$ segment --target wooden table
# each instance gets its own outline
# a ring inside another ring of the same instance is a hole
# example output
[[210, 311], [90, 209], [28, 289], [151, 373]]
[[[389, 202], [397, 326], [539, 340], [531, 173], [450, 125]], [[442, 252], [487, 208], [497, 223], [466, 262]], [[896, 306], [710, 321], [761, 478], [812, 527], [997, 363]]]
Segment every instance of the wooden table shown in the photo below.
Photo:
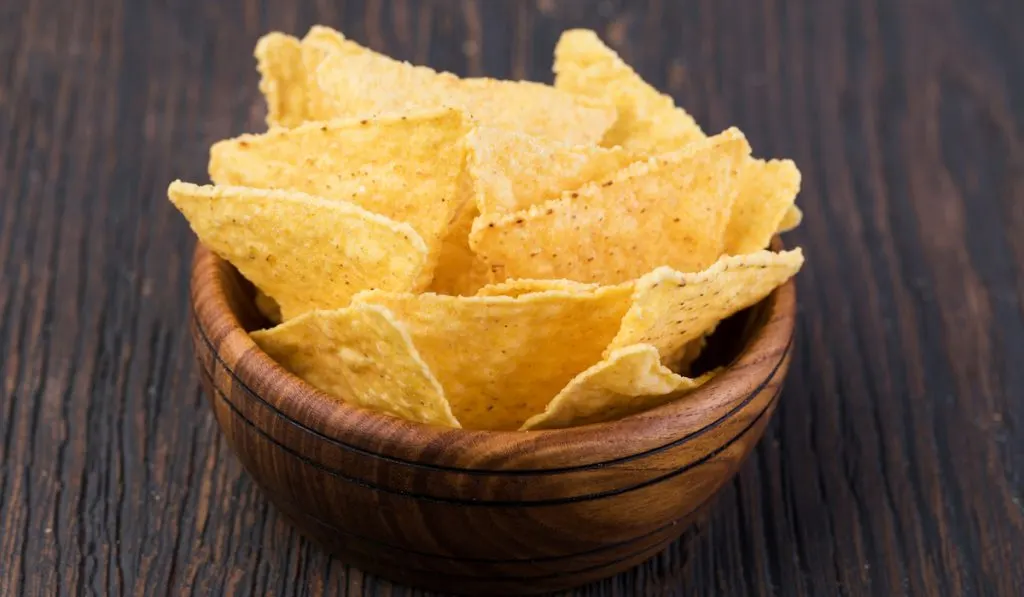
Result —
[[262, 128], [263, 111], [250, 52], [259, 35], [274, 28], [300, 33], [316, 21], [337, 26], [357, 40], [400, 57], [458, 73], [550, 79], [551, 50], [559, 33], [568, 26], [594, 27], [648, 78], [671, 93], [712, 132], [734, 124], [746, 131], [758, 155], [793, 157], [803, 170], [804, 226], [790, 237], [810, 258], [799, 278], [801, 309], [795, 364], [775, 422], [738, 479], [723, 491], [706, 524], [645, 565], [578, 593], [590, 595], [1022, 595], [1024, 589], [1024, 4], [1018, 0], [507, 1], [501, 2], [170, 0], [6, 0], [0, 11], [0, 595], [99, 594], [406, 595], [412, 592], [347, 568], [295, 533], [254, 486], [222, 441], [199, 385], [187, 336], [187, 283], [193, 236], [164, 196], [170, 179], [205, 180], [207, 148], [214, 140]]

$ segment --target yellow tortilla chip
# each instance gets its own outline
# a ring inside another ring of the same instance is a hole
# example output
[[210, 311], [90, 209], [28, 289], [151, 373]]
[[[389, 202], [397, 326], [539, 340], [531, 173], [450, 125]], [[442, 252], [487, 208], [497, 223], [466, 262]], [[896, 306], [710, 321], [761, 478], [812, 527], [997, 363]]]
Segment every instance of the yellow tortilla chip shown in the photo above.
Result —
[[804, 259], [800, 249], [779, 253], [763, 251], [747, 255], [724, 257], [705, 271], [685, 274], [663, 266], [637, 280], [630, 309], [622, 321], [622, 326], [608, 349], [609, 353], [619, 348], [641, 343], [652, 345], [658, 349], [665, 364], [676, 361], [688, 343], [706, 333], [724, 319], [762, 300], [799, 271]]
[[558, 198], [563, 192], [577, 189], [592, 181], [608, 179], [630, 164], [643, 158], [619, 147], [605, 148], [593, 145], [567, 145], [528, 135], [497, 129], [479, 127], [469, 134], [468, 143], [470, 148], [468, 169], [473, 181], [477, 207], [481, 214], [505, 213], [521, 210], [548, 200]]
[[517, 429], [532, 415], [542, 411], [546, 405], [574, 376], [600, 360], [602, 352], [615, 335], [629, 303], [630, 289], [625, 285], [587, 290], [583, 292], [550, 291], [515, 297], [455, 297], [432, 294], [417, 295], [379, 292], [363, 292], [353, 299], [355, 303], [378, 304], [390, 310], [409, 332], [418, 351], [442, 385], [455, 415], [464, 427], [472, 429]]
[[306, 123], [294, 128], [277, 128], [260, 135], [245, 135], [216, 143], [211, 149], [209, 169], [211, 178], [216, 184], [294, 190], [330, 199], [344, 200], [396, 221], [409, 224], [427, 244], [432, 262], [436, 261], [450, 221], [465, 200], [462, 177], [466, 150], [464, 140], [468, 125], [461, 112], [451, 109], [430, 109], [369, 119]]
[[374, 305], [355, 304], [345, 309], [309, 312], [272, 329], [253, 332], [250, 336], [269, 356], [293, 373], [319, 389], [342, 401], [416, 422], [453, 427], [461, 427], [452, 413], [441, 386], [418, 354], [409, 336], [386, 309]]
[[346, 39], [338, 32], [326, 27], [314, 26], [303, 40], [278, 32], [273, 32], [262, 37], [258, 42], [254, 53], [261, 78], [259, 87], [268, 104], [267, 123], [269, 127], [295, 127], [307, 121], [329, 119], [331, 114], [326, 109], [323, 94], [316, 81], [316, 70], [327, 54], [361, 52], [363, 47]]
[[790, 205], [786, 212], [781, 223], [780, 223], [778, 232], [782, 233], [790, 231], [798, 227], [802, 222], [803, 214], [799, 207], [795, 205]]
[[257, 309], [269, 322], [275, 325], [280, 324], [283, 320], [281, 314], [280, 307], [276, 301], [258, 289], [257, 290], [254, 298], [254, 302]]
[[328, 27], [314, 25], [302, 40], [301, 45], [301, 53], [304, 70], [306, 77], [307, 95], [306, 120], [329, 120], [333, 117], [332, 104], [320, 88], [317, 81], [317, 71], [320, 65], [328, 55], [335, 53], [348, 54], [360, 54], [366, 50], [358, 44], [345, 38], [340, 32]]
[[619, 145], [627, 149], [658, 153], [677, 150], [692, 142], [703, 140], [706, 137], [692, 117], [681, 108], [676, 107], [671, 97], [661, 93], [646, 82], [591, 30], [570, 30], [563, 33], [556, 46], [554, 66], [556, 88], [583, 96], [611, 101], [617, 109], [618, 118], [605, 135], [602, 144], [609, 146]]
[[579, 374], [549, 403], [543, 412], [533, 416], [522, 426], [522, 430], [562, 428], [609, 421], [647, 410], [674, 400], [697, 388], [711, 378], [711, 373], [696, 379], [687, 378], [676, 374], [661, 364], [658, 350], [650, 345], [638, 344], [614, 350], [607, 358]]
[[257, 61], [257, 68], [261, 76], [259, 87], [267, 102], [267, 126], [295, 126], [306, 120], [307, 93], [307, 75], [303, 64], [301, 44], [298, 39], [275, 31], [263, 37], [258, 41], [254, 54]]
[[584, 282], [612, 284], [636, 278], [663, 264], [684, 271], [698, 271], [712, 264], [723, 253], [731, 206], [736, 194], [735, 173], [751, 150], [742, 134], [736, 128], [690, 146], [683, 150], [635, 163], [607, 181], [592, 183], [559, 198], [516, 213], [482, 216], [474, 222], [469, 245], [506, 278], [564, 278]]
[[326, 56], [318, 69], [317, 80], [319, 87], [333, 103], [331, 116], [336, 117], [405, 110], [417, 107], [445, 105], [464, 109], [483, 125], [515, 131], [570, 143], [597, 143], [615, 119], [615, 109], [608, 103], [572, 95], [535, 82], [482, 79], [462, 79], [450, 73], [438, 72], [424, 66], [415, 66], [366, 50], [363, 54], [335, 53]]
[[485, 286], [477, 292], [475, 296], [503, 296], [514, 297], [533, 293], [551, 291], [580, 292], [593, 291], [597, 289], [599, 285], [582, 283], [563, 279], [549, 279], [545, 280], [533, 279], [515, 279]]
[[471, 250], [467, 241], [474, 220], [479, 214], [473, 201], [467, 201], [457, 215], [455, 221], [450, 225], [447, 236], [442, 243], [440, 254], [429, 290], [431, 292], [455, 296], [472, 296], [479, 289], [492, 281], [493, 277], [487, 264]]
[[801, 175], [795, 164], [789, 160], [778, 160], [766, 161], [749, 159], [740, 172], [737, 185], [739, 189], [726, 232], [726, 253], [733, 255], [746, 254], [767, 248], [793, 204], [800, 187]]
[[310, 72], [314, 72], [322, 60], [316, 59], [330, 53], [360, 54], [368, 50], [357, 43], [347, 39], [338, 31], [330, 27], [319, 25], [313, 25], [302, 40], [302, 46], [311, 50], [304, 55], [304, 63]]
[[168, 196], [189, 222], [202, 243], [236, 267], [241, 274], [278, 303], [285, 321], [310, 310], [339, 308], [347, 305], [354, 294], [367, 289], [402, 291], [416, 290], [427, 256], [427, 247], [412, 228], [348, 203], [320, 198], [296, 192], [271, 191], [238, 187], [201, 186], [175, 181], [169, 187]]

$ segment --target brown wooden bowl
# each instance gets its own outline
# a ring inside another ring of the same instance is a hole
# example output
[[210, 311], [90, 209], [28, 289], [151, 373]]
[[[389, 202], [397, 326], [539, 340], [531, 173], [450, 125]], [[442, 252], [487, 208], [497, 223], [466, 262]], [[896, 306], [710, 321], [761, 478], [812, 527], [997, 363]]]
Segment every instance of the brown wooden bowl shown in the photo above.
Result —
[[192, 335], [203, 382], [219, 424], [237, 456], [281, 512], [307, 534], [358, 568], [402, 583], [458, 593], [521, 594], [560, 590], [610, 576], [652, 557], [683, 532], [700, 508], [732, 477], [762, 435], [774, 411], [790, 359], [795, 313], [795, 291], [792, 280], [754, 307], [722, 324], [708, 348], [728, 368], [689, 397], [618, 421], [561, 430], [522, 432], [469, 431], [416, 424], [337, 402], [280, 367], [256, 346], [246, 331], [267, 326], [253, 306], [253, 289], [226, 263], [200, 245], [195, 255], [192, 277]]

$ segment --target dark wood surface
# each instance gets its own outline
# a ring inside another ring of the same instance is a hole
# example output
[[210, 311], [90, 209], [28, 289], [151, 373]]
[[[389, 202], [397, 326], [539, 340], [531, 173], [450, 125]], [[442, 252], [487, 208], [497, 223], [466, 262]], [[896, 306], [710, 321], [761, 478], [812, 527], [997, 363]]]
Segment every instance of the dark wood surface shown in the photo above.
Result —
[[793, 157], [804, 172], [804, 226], [787, 240], [805, 247], [809, 262], [799, 277], [800, 315], [793, 366], [774, 421], [761, 444], [700, 529], [635, 570], [580, 591], [580, 595], [1020, 595], [1024, 590], [1024, 4], [1017, 0], [777, 0], [413, 2], [407, 1], [4, 0], [0, 13], [0, 595], [143, 594], [407, 595], [416, 592], [385, 583], [328, 557], [279, 516], [228, 450], [200, 388], [188, 335], [188, 273], [194, 237], [163, 195], [172, 177], [203, 180], [209, 143], [263, 125], [251, 50], [258, 35], [273, 28], [299, 33], [315, 21], [330, 24], [377, 49], [453, 72], [548, 79], [555, 37], [567, 26], [593, 26], [647, 77], [672, 93], [712, 132], [735, 123], [747, 133], [757, 154]]

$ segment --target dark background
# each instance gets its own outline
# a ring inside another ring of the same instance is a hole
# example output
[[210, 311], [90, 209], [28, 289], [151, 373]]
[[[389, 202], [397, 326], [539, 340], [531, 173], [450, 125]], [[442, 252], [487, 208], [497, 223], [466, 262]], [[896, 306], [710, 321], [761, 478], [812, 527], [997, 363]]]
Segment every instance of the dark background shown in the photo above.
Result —
[[252, 52], [257, 36], [273, 28], [301, 34], [312, 23], [330, 24], [375, 49], [459, 74], [550, 79], [551, 50], [562, 28], [592, 26], [647, 78], [672, 94], [712, 133], [734, 124], [746, 131], [758, 156], [793, 157], [803, 170], [804, 225], [787, 239], [804, 247], [809, 262], [798, 278], [801, 308], [796, 355], [779, 412], [758, 449], [701, 527], [641, 568], [581, 591], [588, 595], [1021, 595], [1024, 586], [1024, 1], [972, 0], [403, 1], [1, 0], [0, 16], [0, 595], [98, 594], [407, 595], [411, 592], [346, 567], [297, 535], [261, 495], [224, 444], [199, 387], [187, 331], [187, 283], [193, 236], [164, 196], [168, 182], [177, 177], [204, 183], [207, 148], [215, 140], [264, 127]]

